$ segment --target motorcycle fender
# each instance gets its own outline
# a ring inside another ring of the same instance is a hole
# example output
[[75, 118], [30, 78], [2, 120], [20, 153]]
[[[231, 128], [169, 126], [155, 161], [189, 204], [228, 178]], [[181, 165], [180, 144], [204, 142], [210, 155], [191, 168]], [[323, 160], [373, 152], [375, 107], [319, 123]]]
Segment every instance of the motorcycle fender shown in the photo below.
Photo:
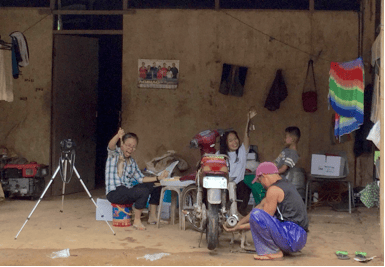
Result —
[[220, 204], [221, 202], [221, 189], [216, 189], [210, 188], [212, 189], [207, 189], [207, 199], [210, 204]]

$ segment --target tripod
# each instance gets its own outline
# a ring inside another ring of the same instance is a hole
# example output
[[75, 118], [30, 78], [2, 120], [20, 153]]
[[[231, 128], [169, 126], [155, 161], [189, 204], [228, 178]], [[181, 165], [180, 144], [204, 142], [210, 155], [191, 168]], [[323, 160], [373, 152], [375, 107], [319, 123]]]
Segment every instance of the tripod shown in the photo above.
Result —
[[64, 177], [63, 181], [62, 202], [62, 208], [59, 212], [63, 212], [64, 197], [66, 178], [67, 171], [67, 167], [68, 163], [70, 164], [71, 168], [70, 175], [70, 179], [72, 175], [72, 171], [75, 171], [75, 173], [88, 195], [90, 199], [94, 204], [96, 206], [97, 210], [101, 216], [107, 224], [115, 236], [116, 234], [108, 222], [103, 214], [101, 214], [100, 210], [99, 210], [97, 205], [80, 176], [74, 165], [74, 157], [70, 159], [68, 156], [68, 152], [65, 153], [65, 158], [60, 157], [59, 161], [59, 165], [53, 175], [50, 181], [43, 192], [36, 204], [29, 215], [21, 228], [15, 237], [15, 241], [23, 229], [24, 227], [31, 217], [33, 213], [44, 196], [49, 187], [52, 183], [60, 169], [60, 173], [62, 176], [62, 167], [64, 162]]

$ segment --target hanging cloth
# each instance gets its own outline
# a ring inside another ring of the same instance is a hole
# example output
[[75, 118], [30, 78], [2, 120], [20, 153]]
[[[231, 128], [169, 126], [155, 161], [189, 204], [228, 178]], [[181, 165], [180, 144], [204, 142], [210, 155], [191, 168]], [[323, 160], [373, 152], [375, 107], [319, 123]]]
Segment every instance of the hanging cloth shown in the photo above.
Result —
[[30, 64], [29, 63], [29, 51], [27, 41], [23, 33], [17, 31], [12, 33], [11, 32], [10, 36], [12, 39], [13, 46], [15, 46], [16, 58], [19, 66], [21, 67], [25, 67]]
[[18, 79], [19, 75], [19, 66], [17, 60], [17, 45], [15, 43], [16, 41], [12, 39], [12, 51], [11, 49], [12, 57], [12, 74], [14, 79]]
[[358, 58], [358, 59], [344, 63], [332, 62], [330, 67], [329, 90], [328, 100], [333, 109], [340, 115], [338, 124], [336, 120], [336, 128], [335, 133], [338, 137], [352, 132], [360, 127], [364, 121], [364, 66], [362, 58]]
[[[11, 66], [12, 62], [11, 57], [11, 51], [4, 50], [0, 49], [0, 100], [4, 100], [8, 102], [13, 102], [14, 98], [13, 89], [13, 83], [12, 74], [11, 70], [12, 70]], [[0, 47], [1, 49], [1, 44]]]
[[364, 121], [360, 128], [359, 129], [355, 131], [355, 136], [354, 147], [353, 149], [355, 157], [359, 157], [361, 154], [366, 153], [372, 153], [373, 146], [372, 146], [371, 142], [366, 140], [366, 138], [368, 135], [374, 124], [373, 123], [370, 119], [370, 112], [372, 105], [372, 101], [373, 87], [370, 83], [365, 87], [364, 96]]
[[221, 82], [219, 90], [219, 92], [225, 95], [229, 94], [234, 96], [241, 97], [243, 96], [245, 81], [248, 68], [246, 67], [234, 66], [236, 65], [223, 64], [223, 68]]
[[381, 90], [380, 88], [382, 81], [380, 73], [380, 66], [381, 62], [380, 58], [382, 49], [381, 42], [381, 41], [383, 37], [383, 31], [382, 29], [373, 44], [371, 50], [371, 64], [374, 68], [374, 84], [372, 102], [371, 116], [370, 118], [373, 123], [375, 123], [380, 119], [381, 113], [381, 105], [380, 101], [381, 97], [380, 94]]
[[265, 103], [264, 107], [271, 111], [274, 111], [280, 108], [280, 103], [284, 100], [285, 100], [288, 95], [287, 89], [282, 73], [282, 69], [278, 69], [274, 80], [267, 97]]

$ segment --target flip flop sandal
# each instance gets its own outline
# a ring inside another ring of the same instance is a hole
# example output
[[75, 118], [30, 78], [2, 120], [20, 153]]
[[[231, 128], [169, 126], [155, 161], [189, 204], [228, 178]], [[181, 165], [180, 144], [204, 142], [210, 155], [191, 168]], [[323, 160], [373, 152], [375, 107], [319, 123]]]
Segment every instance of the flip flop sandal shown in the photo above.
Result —
[[133, 227], [137, 230], [146, 230], [146, 227], [143, 225], [133, 225]]
[[369, 258], [365, 257], [367, 256], [367, 253], [365, 252], [361, 252], [357, 251], [355, 252], [355, 256], [354, 260], [361, 262], [366, 262], [370, 261], [374, 258], [377, 256], [374, 256]]
[[[147, 223], [151, 225], [153, 225], [157, 224], [157, 221], [148, 221]], [[160, 223], [163, 224], [169, 224], [169, 222], [168, 221], [160, 220]]]
[[343, 260], [347, 260], [351, 258], [348, 256], [348, 252], [346, 251], [336, 251], [336, 256], [337, 254], [338, 259]]

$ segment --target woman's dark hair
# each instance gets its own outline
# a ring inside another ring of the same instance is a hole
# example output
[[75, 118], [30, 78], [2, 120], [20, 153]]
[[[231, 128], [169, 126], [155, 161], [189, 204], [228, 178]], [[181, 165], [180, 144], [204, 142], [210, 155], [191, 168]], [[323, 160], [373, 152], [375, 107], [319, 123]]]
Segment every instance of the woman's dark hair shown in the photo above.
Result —
[[129, 138], [133, 138], [136, 139], [137, 143], [139, 143], [139, 141], [138, 136], [134, 133], [128, 132], [130, 133], [126, 133], [123, 137], [122, 139], [123, 143]]
[[[221, 135], [220, 142], [220, 154], [224, 154], [228, 155], [229, 147], [228, 149], [227, 139], [229, 134], [231, 133], [235, 134], [238, 139], [239, 140], [240, 140], [238, 135], [236, 131], [232, 130], [230, 131], [226, 131], [222, 137]], [[239, 147], [236, 151], [237, 156], [238, 154]]]

